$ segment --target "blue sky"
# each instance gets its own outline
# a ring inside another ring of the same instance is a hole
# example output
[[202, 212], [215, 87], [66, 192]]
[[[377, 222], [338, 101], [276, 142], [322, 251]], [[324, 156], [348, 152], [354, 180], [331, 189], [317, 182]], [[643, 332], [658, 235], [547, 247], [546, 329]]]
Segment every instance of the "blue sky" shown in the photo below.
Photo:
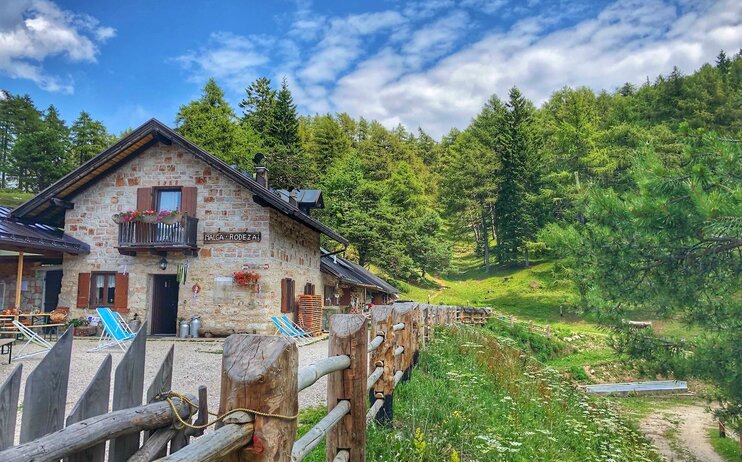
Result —
[[76, 0], [0, 0], [0, 87], [14, 93], [29, 93], [40, 108], [55, 104], [69, 123], [85, 109], [115, 132], [138, 125], [153, 116], [172, 126], [178, 107], [197, 97], [206, 79], [214, 76], [235, 108], [249, 82], [265, 74], [277, 83], [285, 75], [301, 113], [342, 112], [377, 120], [391, 127], [401, 123], [413, 130], [420, 126], [438, 138], [452, 127], [464, 128], [493, 92], [503, 97], [514, 84], [538, 105], [564, 85], [613, 90], [625, 82], [641, 83], [677, 66], [689, 74], [724, 48], [730, 55], [742, 48], [742, 2], [730, 0], [711, 1], [665, 0], [572, 1], [442, 0], [414, 1], [271, 1], [103, 0], [95, 2]]

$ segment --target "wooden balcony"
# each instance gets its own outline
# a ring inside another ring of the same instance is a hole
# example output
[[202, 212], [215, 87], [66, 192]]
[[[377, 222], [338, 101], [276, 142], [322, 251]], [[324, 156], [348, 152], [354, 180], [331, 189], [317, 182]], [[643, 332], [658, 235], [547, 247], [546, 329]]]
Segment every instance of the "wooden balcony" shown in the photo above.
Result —
[[198, 219], [193, 217], [185, 216], [173, 224], [159, 223], [131, 222], [123, 222], [118, 224], [119, 230], [118, 245], [119, 253], [133, 255], [138, 251], [169, 252], [193, 252], [197, 250], [197, 231]]

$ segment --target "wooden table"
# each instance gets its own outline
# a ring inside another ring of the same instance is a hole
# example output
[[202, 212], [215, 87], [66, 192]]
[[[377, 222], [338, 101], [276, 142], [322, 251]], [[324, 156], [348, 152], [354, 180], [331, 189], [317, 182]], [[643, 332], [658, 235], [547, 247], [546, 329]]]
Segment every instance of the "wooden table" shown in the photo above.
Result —
[[[49, 324], [49, 318], [52, 313], [19, 313], [12, 315], [0, 315], [0, 335], [5, 334], [9, 334], [18, 335], [18, 330], [13, 326], [12, 321], [17, 321], [29, 327], [35, 328], [52, 327], [56, 328], [64, 324]], [[23, 322], [23, 320], [28, 320], [28, 323]]]

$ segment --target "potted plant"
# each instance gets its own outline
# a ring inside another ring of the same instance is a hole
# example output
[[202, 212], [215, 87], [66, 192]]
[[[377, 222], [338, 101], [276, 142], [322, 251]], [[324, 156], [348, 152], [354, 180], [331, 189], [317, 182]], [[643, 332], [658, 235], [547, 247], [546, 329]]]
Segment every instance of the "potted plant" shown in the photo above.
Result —
[[163, 210], [158, 213], [157, 217], [157, 221], [166, 224], [173, 224], [179, 221], [182, 217], [181, 213], [177, 210]]
[[89, 326], [89, 321], [85, 318], [76, 318], [71, 320], [67, 323], [67, 327], [73, 327], [73, 336], [94, 336], [97, 331], [97, 327], [93, 326]]
[[233, 279], [234, 283], [240, 286], [245, 286], [252, 285], [256, 284], [259, 280], [259, 276], [256, 272], [241, 271], [233, 273]]
[[158, 220], [158, 215], [156, 211], [152, 210], [143, 210], [145, 211], [140, 211], [141, 215], [140, 219], [139, 220], [145, 223], [156, 223]]

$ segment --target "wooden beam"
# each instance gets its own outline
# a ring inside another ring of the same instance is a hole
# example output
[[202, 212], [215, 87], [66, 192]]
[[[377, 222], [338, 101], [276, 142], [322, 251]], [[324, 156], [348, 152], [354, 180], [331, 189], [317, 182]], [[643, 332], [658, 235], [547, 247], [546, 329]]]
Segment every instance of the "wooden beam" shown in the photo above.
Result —
[[22, 281], [23, 263], [24, 254], [23, 251], [19, 251], [18, 255], [17, 272], [16, 288], [15, 299], [15, 309], [20, 310]]
[[328, 415], [343, 403], [348, 403], [349, 411], [338, 424], [327, 432], [326, 443], [326, 460], [333, 460], [339, 451], [343, 449], [350, 451], [350, 462], [365, 462], [366, 432], [366, 392], [368, 365], [368, 342], [367, 319], [361, 314], [336, 314], [330, 318], [330, 334], [328, 346], [328, 356], [348, 355], [351, 359], [349, 368], [329, 374], [327, 378], [327, 395]]
[[[254, 433], [251, 440], [243, 439], [240, 445], [232, 449], [245, 448], [231, 452], [222, 462], [289, 462], [291, 458], [291, 450], [296, 437], [298, 406], [298, 350], [294, 340], [286, 337], [257, 335], [232, 335], [224, 342], [219, 415], [238, 408], [254, 410], [268, 415], [256, 415], [254, 421]], [[244, 448], [250, 441], [253, 446]]]

